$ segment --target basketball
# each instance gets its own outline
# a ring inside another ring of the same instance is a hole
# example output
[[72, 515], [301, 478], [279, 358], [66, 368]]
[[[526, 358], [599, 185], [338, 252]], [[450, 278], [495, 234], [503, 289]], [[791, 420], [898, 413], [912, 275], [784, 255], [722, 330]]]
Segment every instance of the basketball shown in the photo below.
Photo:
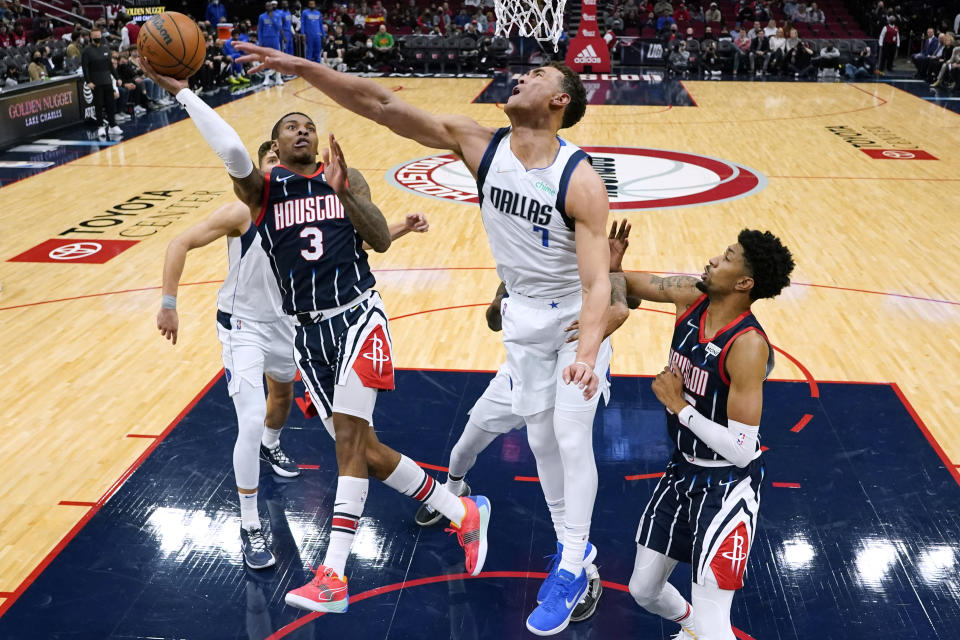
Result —
[[154, 69], [160, 74], [184, 80], [196, 73], [203, 63], [206, 53], [205, 39], [198, 25], [186, 15], [176, 12], [164, 12], [152, 17], [142, 25], [138, 38], [137, 45], [140, 55], [146, 58]]

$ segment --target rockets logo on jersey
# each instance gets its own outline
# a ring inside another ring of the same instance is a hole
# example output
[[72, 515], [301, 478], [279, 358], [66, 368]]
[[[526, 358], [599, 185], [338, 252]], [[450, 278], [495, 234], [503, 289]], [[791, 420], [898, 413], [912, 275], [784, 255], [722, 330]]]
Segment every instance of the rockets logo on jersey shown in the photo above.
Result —
[[257, 222], [262, 244], [269, 257], [269, 263], [281, 292], [284, 312], [288, 314], [329, 309], [341, 306], [358, 297], [375, 284], [362, 243], [334, 189], [325, 182], [322, 164], [313, 175], [305, 176], [278, 164], [266, 178], [263, 208]]

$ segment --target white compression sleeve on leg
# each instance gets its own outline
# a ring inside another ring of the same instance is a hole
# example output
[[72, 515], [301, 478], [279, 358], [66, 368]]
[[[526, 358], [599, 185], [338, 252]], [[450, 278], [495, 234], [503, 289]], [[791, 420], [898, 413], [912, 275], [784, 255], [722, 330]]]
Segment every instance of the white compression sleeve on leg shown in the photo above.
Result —
[[209, 145], [223, 161], [229, 174], [235, 178], [245, 178], [253, 172], [254, 166], [249, 154], [235, 130], [225, 121], [208, 105], [188, 88], [184, 88], [177, 93], [176, 98], [185, 108], [198, 129]]
[[679, 421], [710, 447], [731, 463], [741, 468], [746, 467], [756, 456], [759, 425], [753, 426], [728, 419], [727, 427], [713, 421], [699, 413], [693, 406], [688, 405], [677, 414]]

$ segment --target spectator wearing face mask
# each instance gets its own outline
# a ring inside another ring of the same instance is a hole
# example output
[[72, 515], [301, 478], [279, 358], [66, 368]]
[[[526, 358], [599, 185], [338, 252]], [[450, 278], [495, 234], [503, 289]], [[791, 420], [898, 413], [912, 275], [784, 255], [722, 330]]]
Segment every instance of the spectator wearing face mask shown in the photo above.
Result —
[[112, 135], [122, 135], [122, 130], [116, 125], [116, 100], [118, 96], [112, 72], [111, 53], [103, 39], [101, 30], [96, 29], [91, 32], [91, 42], [82, 52], [81, 59], [84, 81], [86, 85], [93, 93], [97, 119], [99, 126], [97, 133], [99, 137], [105, 137], [108, 133]]
[[47, 71], [44, 64], [43, 55], [40, 50], [36, 50], [33, 54], [32, 59], [28, 67], [28, 73], [31, 82], [37, 82], [47, 79]]

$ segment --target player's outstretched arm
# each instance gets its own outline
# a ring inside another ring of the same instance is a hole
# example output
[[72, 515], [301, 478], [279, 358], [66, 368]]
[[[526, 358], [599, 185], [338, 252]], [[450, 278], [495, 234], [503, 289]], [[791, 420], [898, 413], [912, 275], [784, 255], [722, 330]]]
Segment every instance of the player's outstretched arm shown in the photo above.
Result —
[[208, 219], [191, 227], [170, 241], [167, 248], [163, 269], [162, 304], [157, 316], [157, 325], [163, 337], [169, 339], [175, 345], [177, 341], [179, 319], [176, 309], [176, 300], [179, 284], [185, 264], [187, 254], [190, 250], [204, 246], [221, 237], [241, 235], [250, 224], [248, 207], [241, 202], [233, 202], [219, 207]]
[[383, 214], [370, 198], [370, 188], [360, 172], [352, 167], [348, 168], [341, 149], [333, 134], [329, 134], [329, 148], [323, 151], [324, 175], [326, 181], [336, 192], [351, 222], [362, 240], [367, 243], [377, 252], [384, 252], [390, 247], [391, 241], [389, 227]]
[[146, 58], [141, 58], [140, 65], [145, 74], [170, 93], [184, 106], [194, 123], [209, 145], [223, 161], [234, 184], [234, 190], [238, 198], [248, 206], [250, 216], [255, 219], [261, 206], [264, 186], [264, 176], [255, 166], [236, 131], [227, 123], [208, 105], [190, 90], [188, 81], [174, 78], [157, 73]]
[[[400, 222], [390, 223], [388, 227], [391, 243], [399, 238], [412, 232], [421, 233], [426, 233], [429, 229], [429, 223], [425, 215], [419, 212], [406, 215], [404, 220]], [[362, 247], [366, 250], [373, 249], [368, 243], [364, 242]]]
[[744, 334], [735, 340], [729, 350], [724, 366], [730, 381], [727, 409], [727, 425], [722, 425], [699, 413], [683, 396], [683, 380], [680, 372], [674, 364], [669, 366], [655, 378], [652, 388], [657, 397], [666, 408], [677, 416], [682, 425], [688, 428], [702, 441], [730, 462], [741, 468], [747, 467], [756, 455], [760, 420], [762, 411], [762, 389], [770, 347], [760, 333], [751, 331]]
[[605, 187], [599, 176], [589, 163], [581, 162], [571, 176], [565, 205], [568, 215], [576, 221], [575, 241], [579, 272], [583, 290], [583, 297], [579, 321], [579, 336], [575, 363], [564, 369], [563, 381], [576, 384], [584, 390], [584, 397], [588, 399], [595, 395], [599, 381], [594, 370], [597, 355], [606, 325], [606, 313], [610, 305], [611, 285], [609, 277], [610, 255], [606, 225], [609, 212], [609, 203]]
[[457, 115], [436, 115], [405, 102], [394, 92], [369, 79], [338, 72], [329, 67], [268, 48], [238, 41], [236, 48], [247, 54], [237, 59], [242, 63], [251, 62], [259, 65], [249, 71], [253, 73], [262, 68], [274, 69], [282, 73], [298, 75], [346, 109], [387, 127], [400, 136], [412, 139], [427, 147], [450, 150], [461, 156], [472, 171], [478, 166], [483, 153], [495, 130], [481, 125], [469, 117]]

